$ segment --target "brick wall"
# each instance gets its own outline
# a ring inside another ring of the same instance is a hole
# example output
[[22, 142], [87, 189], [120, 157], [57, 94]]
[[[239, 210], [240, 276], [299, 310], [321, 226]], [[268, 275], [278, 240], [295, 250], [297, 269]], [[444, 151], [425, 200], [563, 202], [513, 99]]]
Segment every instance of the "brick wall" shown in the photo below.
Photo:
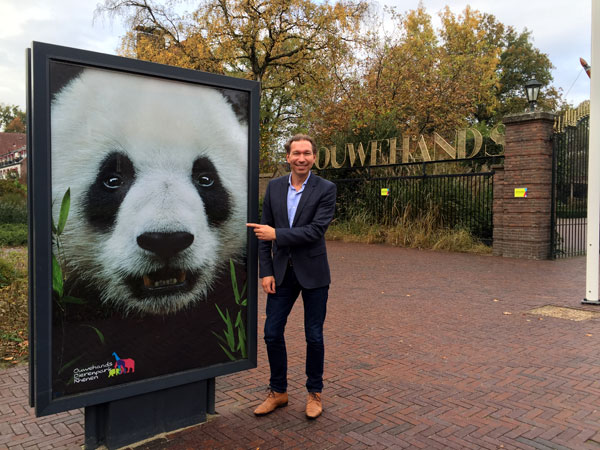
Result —
[[[504, 169], [496, 168], [494, 179], [494, 235], [493, 250], [494, 254], [509, 257], [532, 259], [547, 259], [551, 256], [550, 246], [552, 168], [552, 146], [551, 139], [554, 120], [554, 114], [545, 112], [532, 112], [504, 117], [506, 143]], [[527, 198], [515, 198], [514, 193], [515, 188], [528, 188]]]

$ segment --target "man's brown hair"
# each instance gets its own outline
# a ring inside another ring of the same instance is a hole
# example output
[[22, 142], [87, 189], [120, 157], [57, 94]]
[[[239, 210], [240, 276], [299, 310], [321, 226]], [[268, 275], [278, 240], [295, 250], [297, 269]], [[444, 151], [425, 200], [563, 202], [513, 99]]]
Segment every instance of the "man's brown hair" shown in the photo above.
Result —
[[315, 156], [317, 152], [317, 148], [315, 140], [310, 136], [305, 134], [296, 134], [287, 141], [284, 146], [285, 149], [287, 154], [290, 154], [291, 149], [291, 145], [293, 142], [300, 141], [309, 141], [312, 147], [312, 151]]

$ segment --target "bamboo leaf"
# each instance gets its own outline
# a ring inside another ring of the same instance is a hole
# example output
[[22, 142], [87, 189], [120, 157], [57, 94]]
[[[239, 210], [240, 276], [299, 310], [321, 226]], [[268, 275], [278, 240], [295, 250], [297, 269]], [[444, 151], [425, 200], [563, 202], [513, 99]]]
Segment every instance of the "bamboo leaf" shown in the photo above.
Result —
[[240, 326], [239, 325], [241, 321], [241, 311], [239, 311], [237, 315], [235, 325], [234, 325], [236, 328]]
[[224, 329], [226, 330], [223, 330], [223, 334], [225, 337], [229, 346], [231, 346], [230, 342], [234, 339], [233, 331], [228, 329]]
[[239, 328], [244, 336], [246, 335], [246, 333], [244, 321], [240, 321], [240, 325]]
[[220, 346], [229, 358], [230, 360], [235, 361], [236, 359], [223, 345], [219, 344]]
[[212, 332], [215, 336], [220, 341], [226, 345], [227, 345], [227, 343], [226, 339], [221, 336], [217, 333], [213, 331]]
[[63, 231], [66, 224], [67, 219], [70, 207], [70, 188], [68, 188], [63, 197], [61, 205], [59, 219], [57, 229], [57, 234], [60, 235]]
[[100, 340], [100, 341], [103, 345], [105, 343], [105, 339], [102, 332], [100, 330], [93, 326], [85, 324], [84, 324], [80, 326], [83, 326], [88, 327], [94, 330], [98, 336]]
[[52, 283], [53, 289], [61, 299], [64, 293], [64, 287], [62, 270], [54, 254], [52, 254]]
[[244, 299], [241, 303], [242, 306], [247, 306], [247, 299]]
[[231, 279], [235, 300], [236, 304], [240, 305], [240, 292], [239, 294], [235, 271], [235, 267], [232, 259], [230, 259], [230, 269]]
[[247, 286], [247, 282], [245, 283], [244, 284], [244, 285], [240, 294], [240, 298], [244, 296], [246, 291]]
[[226, 335], [228, 342], [229, 347], [233, 352], [235, 349], [235, 336], [233, 327], [230, 315], [228, 309], [226, 309], [227, 321], [227, 330]]
[[246, 354], [247, 354], [246, 350], [246, 346], [245, 335], [240, 328], [239, 330], [238, 328], [238, 336], [239, 340], [238, 349], [241, 353], [242, 354], [242, 358], [246, 358]]
[[227, 320], [225, 316], [217, 304], [215, 304], [215, 305], [217, 309], [219, 314], [224, 322], [227, 323]]

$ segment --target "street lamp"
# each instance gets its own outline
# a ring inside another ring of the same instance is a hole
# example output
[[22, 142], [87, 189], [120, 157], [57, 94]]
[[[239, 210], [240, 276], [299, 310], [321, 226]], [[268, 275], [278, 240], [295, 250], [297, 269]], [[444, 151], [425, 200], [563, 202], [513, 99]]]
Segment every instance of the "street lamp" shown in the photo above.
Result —
[[525, 83], [525, 90], [528, 102], [529, 102], [530, 110], [532, 113], [535, 109], [540, 88], [543, 85], [538, 81], [533, 79]]

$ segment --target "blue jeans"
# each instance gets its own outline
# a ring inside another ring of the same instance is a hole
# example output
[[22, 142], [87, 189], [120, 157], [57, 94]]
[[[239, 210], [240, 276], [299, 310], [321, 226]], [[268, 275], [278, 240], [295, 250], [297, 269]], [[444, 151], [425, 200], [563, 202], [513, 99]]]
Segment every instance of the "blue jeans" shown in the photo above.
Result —
[[323, 387], [324, 348], [323, 331], [323, 326], [326, 314], [326, 307], [329, 286], [312, 289], [302, 288], [297, 280], [291, 265], [287, 270], [282, 284], [276, 287], [276, 294], [268, 294], [267, 301], [264, 335], [271, 372], [270, 387], [273, 391], [281, 393], [287, 391], [287, 355], [284, 334], [287, 319], [300, 292], [302, 292], [304, 307], [304, 324], [307, 347], [306, 362], [307, 388], [308, 392], [321, 392]]

